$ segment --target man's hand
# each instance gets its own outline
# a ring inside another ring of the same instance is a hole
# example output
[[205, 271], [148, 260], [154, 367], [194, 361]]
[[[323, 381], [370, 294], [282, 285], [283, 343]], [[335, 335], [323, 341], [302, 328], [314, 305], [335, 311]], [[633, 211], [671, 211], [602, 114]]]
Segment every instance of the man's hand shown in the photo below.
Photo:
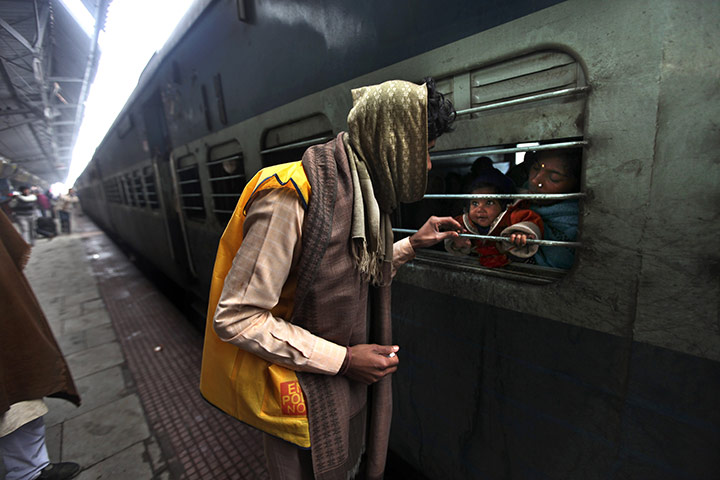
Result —
[[349, 347], [348, 346], [350, 358], [345, 376], [368, 385], [373, 384], [385, 376], [396, 371], [399, 360], [396, 354], [400, 347], [396, 346], [388, 346], [373, 344], [361, 344]]
[[453, 237], [457, 237], [463, 228], [458, 222], [451, 217], [441, 217], [431, 216], [421, 228], [410, 237], [410, 243], [414, 250], [421, 248], [427, 248], [447, 238]]

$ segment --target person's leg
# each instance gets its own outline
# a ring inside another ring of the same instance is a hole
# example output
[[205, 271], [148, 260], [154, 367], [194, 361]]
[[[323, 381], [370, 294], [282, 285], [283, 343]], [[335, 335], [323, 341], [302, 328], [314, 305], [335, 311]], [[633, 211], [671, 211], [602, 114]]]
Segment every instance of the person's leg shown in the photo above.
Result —
[[33, 218], [32, 216], [18, 215], [17, 217], [23, 239], [27, 243], [33, 246], [34, 242], [34, 237], [30, 235], [32, 235], [32, 228]]
[[69, 212], [60, 210], [62, 211], [58, 211], [59, 215], [61, 224], [61, 231], [64, 233], [70, 233], [69, 216]]
[[33, 215], [29, 217], [28, 222], [29, 222], [28, 229], [29, 227], [30, 245], [34, 247], [35, 240], [37, 235], [36, 232], [36, 219], [35, 215]]
[[0, 451], [7, 471], [6, 480], [25, 480], [34, 479], [40, 475], [42, 470], [50, 464], [45, 443], [45, 425], [41, 417], [27, 423], [4, 437], [0, 437]]
[[303, 449], [271, 435], [264, 433], [263, 438], [265, 453], [270, 480], [314, 480], [311, 451]]

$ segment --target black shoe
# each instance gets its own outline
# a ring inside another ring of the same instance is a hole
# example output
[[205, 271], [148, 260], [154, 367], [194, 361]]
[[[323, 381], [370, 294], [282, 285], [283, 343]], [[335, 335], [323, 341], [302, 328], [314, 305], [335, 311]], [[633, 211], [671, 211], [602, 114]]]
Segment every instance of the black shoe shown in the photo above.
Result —
[[71, 462], [63, 462], [61, 463], [51, 463], [41, 471], [41, 473], [37, 480], [66, 480], [74, 478], [80, 472], [80, 467], [77, 463]]

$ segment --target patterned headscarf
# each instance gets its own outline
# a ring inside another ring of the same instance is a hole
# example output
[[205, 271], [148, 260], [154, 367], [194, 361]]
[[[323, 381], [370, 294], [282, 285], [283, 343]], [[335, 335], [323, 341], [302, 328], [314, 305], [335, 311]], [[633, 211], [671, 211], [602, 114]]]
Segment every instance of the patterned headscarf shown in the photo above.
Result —
[[393, 239], [390, 213], [401, 203], [408, 203], [420, 200], [425, 193], [427, 180], [427, 152], [428, 144], [427, 121], [427, 87], [403, 81], [389, 81], [378, 85], [363, 87], [352, 91], [354, 104], [348, 116], [348, 134], [345, 139], [354, 185], [353, 228], [354, 252], [360, 272], [374, 284], [381, 284], [382, 261], [391, 261]]
[[378, 85], [364, 87], [352, 90], [354, 104], [348, 116], [348, 132], [350, 136], [350, 143], [360, 159], [366, 164], [370, 173], [376, 198], [380, 208], [385, 213], [391, 213], [400, 202], [408, 203], [420, 200], [426, 191], [427, 171], [426, 162], [428, 138], [427, 129], [427, 90], [425, 85], [418, 85], [404, 81], [389, 81]]

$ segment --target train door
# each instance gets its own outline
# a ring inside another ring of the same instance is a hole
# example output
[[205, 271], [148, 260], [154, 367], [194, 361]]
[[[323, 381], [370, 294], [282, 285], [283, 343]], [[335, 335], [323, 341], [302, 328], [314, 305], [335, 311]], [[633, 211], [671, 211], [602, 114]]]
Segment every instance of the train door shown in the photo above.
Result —
[[182, 217], [172, 180], [175, 173], [171, 163], [169, 137], [162, 100], [158, 90], [143, 104], [142, 113], [145, 126], [146, 138], [145, 150], [151, 155], [153, 168], [157, 181], [154, 187], [155, 197], [165, 225], [169, 252], [174, 262], [190, 276], [194, 276], [193, 270], [183, 230]]

